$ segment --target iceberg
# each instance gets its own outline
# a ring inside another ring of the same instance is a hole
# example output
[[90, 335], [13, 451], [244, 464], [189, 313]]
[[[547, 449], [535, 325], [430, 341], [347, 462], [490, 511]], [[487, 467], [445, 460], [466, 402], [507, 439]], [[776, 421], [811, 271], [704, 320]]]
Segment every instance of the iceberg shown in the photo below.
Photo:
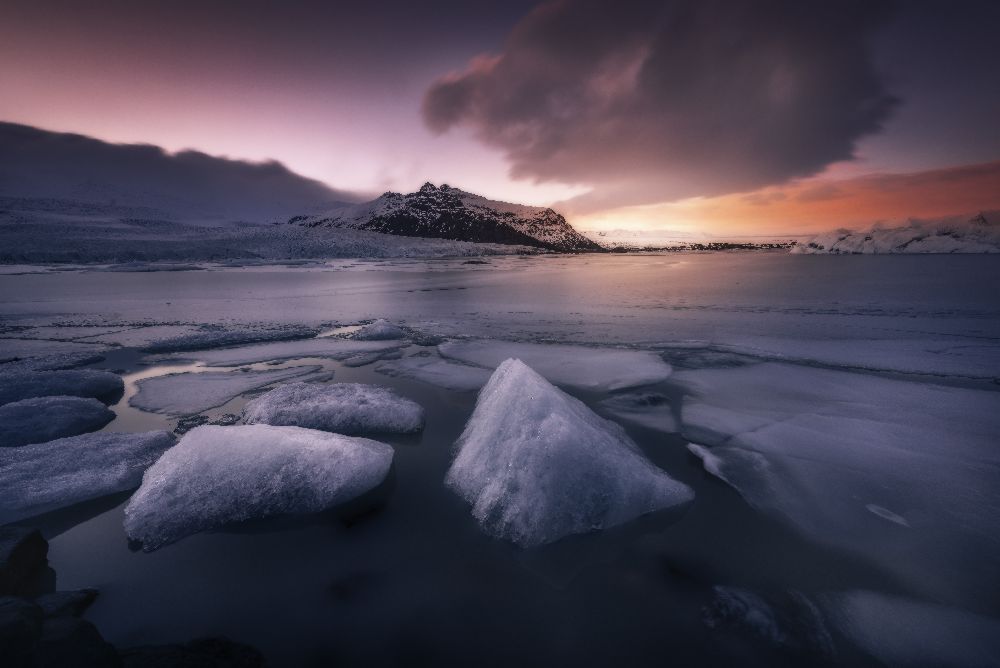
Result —
[[539, 374], [554, 384], [586, 391], [611, 391], [661, 382], [671, 374], [671, 367], [656, 354], [648, 351], [555, 344], [544, 344], [487, 340], [472, 341], [450, 341], [437, 346], [442, 356], [463, 362], [493, 369], [506, 359], [515, 358], [522, 360]]
[[21, 400], [0, 406], [0, 447], [21, 446], [98, 430], [113, 420], [116, 415], [97, 399], [66, 396], [46, 396]]
[[268, 371], [194, 372], [158, 376], [139, 381], [137, 393], [129, 399], [129, 404], [142, 410], [171, 415], [191, 415], [223, 405], [232, 399], [246, 392], [284, 380], [299, 377], [318, 371], [319, 366], [304, 366]]
[[376, 372], [392, 377], [409, 378], [449, 390], [456, 391], [475, 391], [481, 389], [489, 379], [491, 372], [481, 367], [458, 363], [442, 359], [436, 355], [416, 355], [384, 362], [375, 367]]
[[1000, 429], [1000, 393], [888, 379], [869, 375], [772, 363], [733, 368], [678, 372], [672, 381], [687, 393], [681, 412], [682, 434], [694, 443], [688, 448], [703, 461], [705, 470], [732, 485], [753, 508], [783, 521], [812, 542], [838, 548], [873, 562], [932, 596], [961, 598], [1000, 584], [994, 564], [1000, 553], [995, 537], [1000, 529], [1000, 454], [994, 445]]
[[475, 410], [457, 444], [457, 453], [446, 477], [446, 484], [472, 505], [472, 513], [488, 534], [511, 541], [525, 548], [552, 542], [564, 536], [617, 526], [644, 514], [680, 505], [694, 498], [690, 489], [650, 463], [618, 425], [599, 417], [578, 400], [556, 388], [520, 360], [511, 359], [501, 363], [479, 395]]
[[405, 338], [405, 332], [399, 327], [391, 323], [385, 319], [378, 319], [371, 323], [365, 325], [353, 334], [352, 338], [356, 340], [376, 341], [381, 340], [393, 340]]
[[62, 370], [52, 371], [0, 373], [0, 405], [34, 397], [58, 395], [63, 396], [90, 397], [100, 399], [113, 396], [123, 391], [123, 380], [117, 375], [106, 371], [94, 370]]
[[124, 433], [102, 432], [79, 435], [21, 447], [0, 449], [0, 525], [87, 500], [135, 488], [139, 485], [143, 472], [174, 444], [174, 437], [166, 430], [140, 433]]
[[189, 535], [230, 523], [285, 514], [297, 514], [318, 512], [351, 500], [379, 485], [388, 474], [393, 457], [392, 446], [376, 441], [290, 426], [245, 425], [241, 426], [203, 426], [193, 429], [146, 471], [139, 489], [125, 507], [124, 527], [129, 538], [141, 543], [144, 550], [151, 551]]
[[246, 424], [260, 423], [278, 426], [296, 426], [350, 435], [370, 433], [416, 433], [424, 426], [424, 410], [420, 405], [399, 395], [390, 389], [381, 386], [352, 383], [318, 384], [298, 382], [283, 385], [249, 402], [242, 413]]

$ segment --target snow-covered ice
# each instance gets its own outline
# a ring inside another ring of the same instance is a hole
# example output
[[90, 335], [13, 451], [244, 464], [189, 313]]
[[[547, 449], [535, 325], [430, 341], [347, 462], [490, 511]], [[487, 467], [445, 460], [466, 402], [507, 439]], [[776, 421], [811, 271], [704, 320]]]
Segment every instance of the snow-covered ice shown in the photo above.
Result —
[[86, 434], [15, 448], [0, 448], [0, 523], [10, 522], [68, 505], [137, 487], [144, 471], [175, 441], [165, 430], [139, 433], [124, 433], [104, 432]]
[[98, 430], [113, 420], [116, 415], [97, 399], [66, 396], [45, 396], [26, 399], [0, 406], [0, 447], [21, 446]]
[[861, 650], [888, 666], [924, 666], [964, 668], [1000, 666], [1000, 620], [945, 606], [869, 591], [849, 591], [844, 593], [826, 594], [819, 597], [819, 604], [834, 627]]
[[365, 325], [355, 332], [351, 337], [356, 340], [392, 340], [405, 338], [405, 333], [401, 328], [385, 319], [378, 319], [371, 323]]
[[71, 370], [7, 373], [0, 370], [0, 405], [11, 402], [34, 397], [56, 395], [101, 398], [107, 398], [123, 391], [123, 380], [117, 375], [106, 371], [94, 370]]
[[992, 565], [1000, 554], [995, 538], [1000, 527], [1000, 455], [995, 446], [1000, 427], [1000, 393], [895, 380], [861, 374], [770, 363], [733, 368], [678, 372], [672, 381], [687, 392], [681, 414], [683, 436], [695, 442], [689, 449], [703, 460], [706, 470], [733, 485], [754, 508], [785, 521], [810, 540], [860, 555], [920, 587], [941, 595], [967, 593], [999, 579]]
[[282, 385], [251, 401], [244, 407], [243, 416], [247, 425], [260, 423], [281, 426], [296, 426], [351, 435], [375, 433], [412, 433], [422, 430], [424, 422], [424, 410], [419, 404], [399, 395], [391, 389], [379, 386], [355, 383], [314, 384], [298, 382]]
[[401, 359], [382, 362], [375, 368], [376, 372], [392, 377], [410, 378], [453, 391], [477, 391], [490, 379], [491, 371], [481, 367], [458, 363], [440, 358], [437, 354], [407, 356]]
[[284, 327], [265, 329], [232, 329], [216, 328], [153, 341], [143, 347], [144, 352], [159, 353], [181, 352], [265, 342], [294, 340], [314, 337], [319, 330], [302, 327]]
[[668, 433], [673, 433], [677, 431], [677, 427], [672, 408], [667, 397], [659, 392], [639, 392], [616, 394], [603, 400], [598, 404], [601, 409], [616, 420], [633, 423], [646, 428]]
[[283, 369], [260, 371], [195, 372], [172, 374], [145, 379], [138, 382], [138, 392], [129, 399], [129, 404], [142, 410], [172, 415], [191, 415], [220, 406], [243, 393], [281, 381], [304, 376], [319, 371], [319, 366], [302, 366]]
[[527, 547], [548, 543], [568, 535], [612, 527], [648, 513], [687, 502], [694, 496], [690, 489], [650, 463], [618, 425], [597, 416], [581, 402], [559, 390], [520, 360], [510, 359], [501, 363], [479, 395], [476, 408], [457, 444], [457, 452], [445, 482], [472, 505], [472, 513], [487, 533]]
[[186, 359], [192, 358], [203, 362], [210, 366], [234, 366], [264, 362], [309, 357], [340, 360], [366, 353], [385, 352], [397, 349], [403, 344], [398, 341], [358, 341], [342, 339], [334, 337], [321, 337], [317, 338], [267, 343], [247, 346], [181, 353], [176, 356]]
[[448, 341], [437, 347], [444, 357], [494, 369], [507, 358], [519, 358], [552, 383], [581, 390], [608, 391], [657, 383], [667, 378], [671, 372], [671, 367], [653, 352], [622, 349], [486, 340], [470, 341]]
[[381, 442], [296, 427], [280, 427], [265, 425], [225, 426], [204, 426], [193, 429], [146, 471], [140, 488], [130, 500], [125, 510], [124, 527], [129, 538], [141, 542], [145, 550], [152, 550], [194, 533], [218, 527], [228, 523], [279, 515], [317, 512], [351, 500], [375, 487], [385, 479], [393, 459], [393, 448]]

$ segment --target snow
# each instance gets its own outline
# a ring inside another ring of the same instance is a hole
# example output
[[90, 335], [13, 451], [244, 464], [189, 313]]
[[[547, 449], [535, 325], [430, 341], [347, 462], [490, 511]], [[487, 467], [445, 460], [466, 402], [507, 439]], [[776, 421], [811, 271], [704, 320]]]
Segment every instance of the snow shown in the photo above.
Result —
[[356, 340], [376, 341], [383, 340], [392, 340], [405, 338], [405, 332], [399, 327], [384, 319], [379, 319], [371, 323], [365, 325], [353, 334], [352, 338]]
[[671, 374], [671, 367], [654, 353], [646, 351], [566, 345], [544, 344], [490, 340], [448, 341], [438, 346], [441, 356], [484, 367], [495, 368], [504, 360], [512, 357], [520, 359], [552, 383], [575, 389], [595, 391], [611, 391], [661, 382]]
[[174, 443], [173, 437], [165, 430], [139, 433], [121, 433], [103, 432], [86, 434], [15, 448], [0, 448], [0, 523], [10, 522], [68, 505], [134, 488], [138, 485], [145, 470]]
[[376, 372], [392, 377], [409, 378], [449, 390], [462, 392], [479, 390], [489, 379], [491, 372], [481, 367], [466, 365], [442, 359], [436, 354], [431, 355], [416, 355], [381, 363], [375, 368]]
[[107, 398], [123, 391], [123, 383], [120, 377], [110, 372], [95, 370], [72, 370], [6, 373], [0, 367], [0, 404], [34, 397], [56, 395], [101, 398]]
[[141, 542], [144, 550], [153, 550], [192, 534], [235, 522], [284, 514], [315, 513], [351, 500], [375, 487], [385, 479], [393, 459], [393, 448], [381, 442], [296, 427], [260, 425], [239, 426], [204, 426], [193, 429], [146, 471], [141, 486], [126, 505], [124, 525], [128, 538]]
[[681, 412], [682, 434], [694, 443], [689, 449], [703, 460], [706, 470], [734, 486], [752, 507], [784, 521], [812, 541], [856, 554], [907, 580], [940, 596], [973, 591], [998, 577], [991, 565], [1000, 555], [995, 538], [1000, 525], [1000, 454], [995, 447], [996, 434], [1000, 432], [1000, 393], [895, 380], [862, 374], [770, 363], [733, 368], [681, 371], [671, 381], [687, 393]]
[[690, 489], [650, 463], [618, 425], [598, 417], [581, 402], [557, 389], [520, 360], [510, 359], [501, 363], [479, 395], [476, 407], [457, 444], [457, 454], [447, 474], [446, 484], [472, 505], [472, 513], [486, 533], [528, 547], [549, 543], [568, 535], [602, 529], [625, 523], [639, 516], [686, 502], [694, 496]]
[[1000, 621], [954, 608], [868, 591], [851, 591], [820, 596], [820, 605], [839, 632], [859, 648], [888, 666], [981, 667], [1000, 666]]
[[650, 429], [667, 433], [673, 433], [677, 431], [677, 427], [672, 408], [666, 396], [657, 392], [635, 392], [614, 395], [601, 401], [598, 405], [603, 412], [611, 416], [616, 420], [632, 423]]
[[330, 337], [321, 337], [312, 339], [267, 343], [248, 346], [182, 353], [176, 355], [180, 358], [193, 358], [203, 362], [210, 366], [234, 366], [307, 357], [341, 360], [365, 353], [386, 352], [397, 349], [404, 344], [397, 341], [356, 341]]
[[138, 382], [138, 392], [128, 400], [130, 405], [145, 411], [174, 415], [192, 415], [224, 404], [243, 393], [281, 381], [303, 376], [318, 371], [319, 366], [302, 366], [285, 369], [258, 371], [199, 372], [172, 374], [145, 379]]
[[97, 399], [66, 396], [46, 396], [26, 399], [0, 406], [0, 447], [21, 446], [97, 430], [113, 420], [116, 415]]
[[793, 248], [792, 253], [814, 254], [818, 253], [833, 254], [940, 253], [1000, 253], [1000, 211], [989, 211], [973, 216], [953, 216], [935, 220], [912, 219], [893, 227], [884, 224], [863, 232], [841, 230], [825, 233], [804, 241]]
[[420, 405], [384, 387], [354, 383], [316, 384], [298, 382], [283, 385], [249, 402], [243, 410], [244, 421], [248, 424], [260, 423], [281, 426], [296, 426], [351, 435], [371, 433], [416, 433], [424, 427], [424, 410]]

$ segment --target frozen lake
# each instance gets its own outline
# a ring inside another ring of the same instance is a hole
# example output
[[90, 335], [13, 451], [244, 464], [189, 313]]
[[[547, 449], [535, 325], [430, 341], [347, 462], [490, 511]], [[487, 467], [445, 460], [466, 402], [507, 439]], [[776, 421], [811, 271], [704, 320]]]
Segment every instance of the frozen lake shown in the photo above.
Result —
[[[1000, 258], [987, 256], [810, 256], [759, 252], [505, 257], [445, 260], [349, 260], [287, 266], [199, 266], [196, 270], [142, 271], [7, 266], [0, 275], [0, 360], [93, 354], [104, 358], [85, 365], [122, 374], [126, 388], [105, 431], [171, 430], [193, 413], [210, 420], [239, 413], [249, 397], [290, 379], [382, 384], [425, 407], [427, 427], [418, 435], [373, 436], [394, 446], [395, 460], [374, 512], [271, 519], [194, 535], [150, 553], [130, 550], [122, 526], [126, 492], [17, 521], [44, 529], [60, 589], [97, 587], [102, 593], [87, 615], [108, 640], [120, 645], [149, 644], [220, 634], [259, 647], [274, 665], [390, 665], [404, 663], [479, 665], [798, 665], [824, 658], [846, 665], [914, 662], [996, 665], [1000, 608]], [[572, 536], [539, 548], [519, 548], [481, 532], [465, 501], [444, 485], [456, 442], [475, 407], [476, 391], [499, 362], [514, 355], [598, 414], [620, 423], [647, 459], [695, 492], [691, 503], [601, 532]], [[402, 325], [408, 337], [397, 342], [353, 342], [355, 325], [378, 317]]]

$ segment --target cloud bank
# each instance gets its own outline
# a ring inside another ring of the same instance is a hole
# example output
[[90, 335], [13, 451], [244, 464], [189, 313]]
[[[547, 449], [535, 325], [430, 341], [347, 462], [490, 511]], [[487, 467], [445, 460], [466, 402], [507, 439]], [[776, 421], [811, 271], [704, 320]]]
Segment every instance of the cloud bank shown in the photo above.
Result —
[[19, 197], [44, 197], [157, 208], [169, 213], [206, 219], [265, 221], [297, 213], [307, 213], [335, 202], [357, 200], [352, 194], [336, 191], [319, 182], [294, 173], [279, 162], [254, 163], [212, 156], [196, 151], [184, 151], [171, 154], [156, 146], [135, 144], [112, 144], [81, 135], [51, 132], [24, 125], [0, 122], [0, 194]]
[[884, 3], [856, 1], [807, 3], [785, 0], [754, 2], [711, 0], [642, 1], [549, 0], [528, 14], [512, 31], [501, 54], [476, 58], [463, 71], [440, 78], [426, 93], [422, 109], [427, 126], [438, 133], [460, 126], [470, 128], [481, 141], [504, 150], [514, 177], [594, 186], [591, 193], [566, 203], [571, 211], [584, 212], [621, 206], [746, 191], [817, 173], [832, 162], [851, 158], [858, 138], [879, 131], [897, 103], [875, 69], [868, 44], [873, 33], [890, 14]]

